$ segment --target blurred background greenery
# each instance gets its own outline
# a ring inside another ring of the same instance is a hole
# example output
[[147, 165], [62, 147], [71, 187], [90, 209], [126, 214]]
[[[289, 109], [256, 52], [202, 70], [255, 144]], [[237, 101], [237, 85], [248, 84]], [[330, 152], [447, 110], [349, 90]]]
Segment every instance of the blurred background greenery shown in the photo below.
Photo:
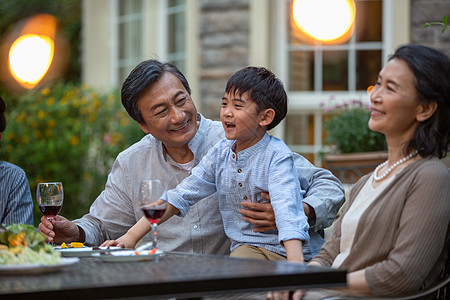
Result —
[[80, 64], [81, 0], [5, 0], [0, 2], [0, 33], [4, 34], [10, 30], [12, 25], [27, 17], [37, 13], [48, 13], [57, 17], [61, 29], [70, 42], [71, 54], [69, 62], [64, 72], [57, 82], [41, 84], [34, 89], [20, 92], [8, 90], [4, 85], [0, 85], [0, 93], [7, 105], [6, 113], [7, 125], [0, 142], [0, 159], [10, 162], [24, 169], [28, 178], [34, 202], [34, 211], [35, 227], [40, 221], [41, 214], [35, 202], [36, 187], [38, 182], [62, 181], [64, 189], [64, 203], [60, 214], [70, 219], [75, 219], [87, 213], [90, 205], [102, 190], [114, 160], [118, 153], [140, 139], [144, 135], [137, 124], [129, 117], [122, 106], [119, 91], [99, 92], [81, 83]]

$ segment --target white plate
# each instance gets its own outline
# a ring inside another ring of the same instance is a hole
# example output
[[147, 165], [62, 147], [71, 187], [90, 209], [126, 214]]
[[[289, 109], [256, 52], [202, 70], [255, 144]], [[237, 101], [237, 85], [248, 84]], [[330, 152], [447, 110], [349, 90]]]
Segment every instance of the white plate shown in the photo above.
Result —
[[[54, 249], [60, 252], [63, 257], [86, 257], [90, 256], [94, 253], [102, 252], [108, 250], [108, 247], [89, 247], [85, 246], [76, 248], [62, 248], [59, 246], [55, 246]], [[119, 247], [109, 247], [109, 250], [112, 251], [123, 250], [123, 248]]]
[[158, 258], [164, 254], [164, 252], [158, 249], [155, 254], [149, 254], [150, 251], [140, 251], [137, 255], [135, 250], [124, 250], [122, 251], [113, 251], [108, 254], [100, 253], [93, 253], [92, 256], [97, 257], [106, 262], [124, 262], [143, 261], [154, 260]]
[[35, 263], [31, 264], [11, 265], [0, 265], [0, 275], [24, 275], [37, 274], [54, 272], [73, 264], [78, 262], [79, 258], [74, 257], [70, 258], [61, 258], [61, 263], [52, 265], [46, 265]]

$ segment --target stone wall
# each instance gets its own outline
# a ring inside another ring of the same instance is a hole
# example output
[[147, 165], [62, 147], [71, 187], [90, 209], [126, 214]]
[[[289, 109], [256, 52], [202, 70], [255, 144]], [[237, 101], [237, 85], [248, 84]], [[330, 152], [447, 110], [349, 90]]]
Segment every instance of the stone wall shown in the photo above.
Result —
[[448, 56], [450, 56], [450, 27], [443, 33], [441, 32], [444, 26], [436, 25], [432, 25], [427, 28], [422, 28], [423, 24], [431, 22], [441, 22], [444, 15], [450, 18], [450, 0], [411, 0], [411, 35], [410, 37], [411, 43], [419, 44], [429, 46], [442, 51]]
[[201, 53], [200, 58], [201, 66], [200, 70], [201, 96], [201, 113], [210, 118], [219, 119], [220, 105], [227, 80], [235, 71], [248, 65], [249, 61], [249, 0], [201, 0], [200, 27], [200, 35]]

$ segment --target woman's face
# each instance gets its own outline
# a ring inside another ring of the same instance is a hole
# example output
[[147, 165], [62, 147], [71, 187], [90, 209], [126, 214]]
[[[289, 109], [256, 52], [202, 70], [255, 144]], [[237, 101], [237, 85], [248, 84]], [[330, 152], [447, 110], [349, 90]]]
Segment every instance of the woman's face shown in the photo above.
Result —
[[393, 138], [400, 143], [409, 141], [413, 137], [418, 125], [417, 116], [421, 109], [421, 106], [418, 101], [418, 94], [414, 85], [415, 81], [414, 75], [405, 62], [399, 59], [391, 59], [380, 72], [376, 83], [371, 93], [370, 97], [372, 109], [369, 124], [369, 129], [385, 134], [387, 139]]

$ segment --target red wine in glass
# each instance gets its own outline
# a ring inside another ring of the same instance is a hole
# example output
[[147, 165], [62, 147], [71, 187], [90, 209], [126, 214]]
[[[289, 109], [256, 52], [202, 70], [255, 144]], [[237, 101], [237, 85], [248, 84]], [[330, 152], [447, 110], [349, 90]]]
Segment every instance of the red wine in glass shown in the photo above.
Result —
[[40, 210], [47, 218], [50, 221], [58, 214], [61, 209], [63, 202], [64, 195], [63, 191], [63, 187], [61, 182], [50, 182], [48, 183], [38, 183], [37, 187], [36, 196], [37, 203]]
[[60, 212], [62, 205], [39, 205], [39, 208], [43, 215], [47, 217], [47, 219], [52, 219]]
[[163, 215], [166, 210], [166, 207], [162, 208], [154, 207], [142, 207], [142, 209], [146, 218], [150, 221], [151, 224], [156, 224]]
[[153, 237], [152, 250], [157, 248], [157, 224], [159, 220], [163, 215], [167, 207], [166, 194], [166, 185], [164, 181], [156, 179], [151, 180], [145, 180], [141, 181], [139, 192], [139, 199], [138, 203], [143, 212], [150, 223], [153, 230]]

